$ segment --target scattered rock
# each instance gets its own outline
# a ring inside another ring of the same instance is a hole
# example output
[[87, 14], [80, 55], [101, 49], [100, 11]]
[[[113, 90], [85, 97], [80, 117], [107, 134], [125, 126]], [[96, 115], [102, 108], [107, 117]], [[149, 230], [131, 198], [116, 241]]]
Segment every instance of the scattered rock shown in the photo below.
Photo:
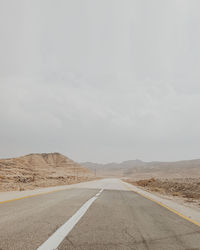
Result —
[[31, 154], [23, 157], [8, 159], [4, 159], [0, 160], [0, 191], [23, 190], [29, 189], [33, 189], [37, 187], [44, 187], [69, 184], [95, 179], [91, 171], [61, 154], [57, 153], [51, 153], [49, 154]]

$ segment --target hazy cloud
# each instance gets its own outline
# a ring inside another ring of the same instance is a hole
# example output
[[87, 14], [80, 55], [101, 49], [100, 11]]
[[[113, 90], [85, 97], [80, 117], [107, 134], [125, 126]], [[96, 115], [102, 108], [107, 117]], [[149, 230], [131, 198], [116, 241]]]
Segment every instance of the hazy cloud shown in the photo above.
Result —
[[80, 161], [90, 160], [95, 161], [117, 161], [138, 158], [145, 160], [173, 160], [191, 158], [199, 158], [200, 134], [199, 130], [200, 124], [199, 112], [200, 102], [200, 52], [199, 48], [200, 40], [199, 24], [200, 20], [199, 10], [200, 4], [198, 0], [174, 0], [164, 1], [160, 0], [142, 1], [103, 0], [99, 1], [87, 0], [66, 1], [40, 0], [3, 0], [0, 4], [0, 137], [1, 144], [0, 151], [0, 157], [20, 155], [32, 152], [51, 152], [58, 151]]

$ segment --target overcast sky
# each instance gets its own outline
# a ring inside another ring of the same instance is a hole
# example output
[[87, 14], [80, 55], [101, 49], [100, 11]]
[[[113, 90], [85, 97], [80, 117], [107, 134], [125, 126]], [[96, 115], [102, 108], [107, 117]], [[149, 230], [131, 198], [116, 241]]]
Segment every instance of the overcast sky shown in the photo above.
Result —
[[9, 0], [0, 0], [0, 157], [11, 157], [37, 152], [60, 152], [77, 161], [93, 161], [98, 162], [119, 161], [138, 158], [146, 161], [157, 160], [169, 161], [183, 159], [200, 158], [200, 0], [194, 0]]

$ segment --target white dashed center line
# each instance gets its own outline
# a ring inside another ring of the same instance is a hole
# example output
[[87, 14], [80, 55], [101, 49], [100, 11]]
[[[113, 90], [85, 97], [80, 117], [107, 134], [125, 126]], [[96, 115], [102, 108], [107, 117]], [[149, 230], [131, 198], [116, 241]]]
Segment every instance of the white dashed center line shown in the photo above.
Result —
[[78, 222], [83, 216], [92, 204], [99, 196], [103, 191], [103, 189], [101, 189], [97, 194], [86, 202], [70, 219], [64, 224], [46, 241], [36, 250], [56, 250], [61, 243], [64, 239]]

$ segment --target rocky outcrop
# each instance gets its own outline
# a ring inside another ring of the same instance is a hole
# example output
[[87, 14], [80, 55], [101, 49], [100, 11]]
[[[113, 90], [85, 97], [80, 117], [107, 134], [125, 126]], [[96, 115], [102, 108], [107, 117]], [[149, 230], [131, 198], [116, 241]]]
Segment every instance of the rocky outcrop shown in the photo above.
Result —
[[85, 180], [92, 178], [91, 171], [63, 155], [58, 153], [46, 153], [42, 154], [32, 154], [17, 158], [5, 159], [0, 160], [0, 190], [5, 190], [28, 189], [32, 189], [36, 187], [43, 187], [48, 186], [69, 184]]

